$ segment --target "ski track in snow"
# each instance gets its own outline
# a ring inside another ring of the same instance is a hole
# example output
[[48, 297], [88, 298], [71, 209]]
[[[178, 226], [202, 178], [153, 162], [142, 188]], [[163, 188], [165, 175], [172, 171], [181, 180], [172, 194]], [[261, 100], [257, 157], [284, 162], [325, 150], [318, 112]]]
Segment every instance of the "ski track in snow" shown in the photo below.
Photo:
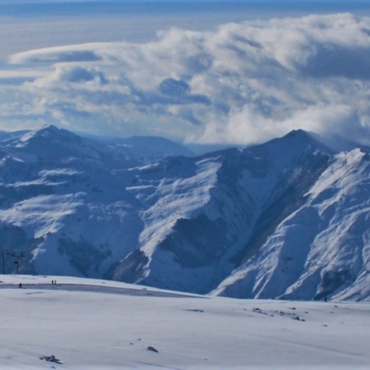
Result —
[[[191, 295], [184, 294], [175, 292], [172, 293], [163, 291], [152, 291], [145, 288], [139, 289], [121, 288], [113, 287], [109, 287], [94, 285], [72, 284], [42, 284], [44, 283], [36, 284], [25, 284], [23, 283], [21, 288], [24, 290], [30, 290], [34, 291], [45, 290], [58, 290], [62, 291], [85, 292], [103, 293], [142, 296], [165, 297], [177, 298], [175, 297], [182, 298], [191, 297]], [[18, 284], [0, 284], [0, 289], [14, 289], [19, 288]], [[37, 292], [27, 293], [30, 294], [37, 294]]]

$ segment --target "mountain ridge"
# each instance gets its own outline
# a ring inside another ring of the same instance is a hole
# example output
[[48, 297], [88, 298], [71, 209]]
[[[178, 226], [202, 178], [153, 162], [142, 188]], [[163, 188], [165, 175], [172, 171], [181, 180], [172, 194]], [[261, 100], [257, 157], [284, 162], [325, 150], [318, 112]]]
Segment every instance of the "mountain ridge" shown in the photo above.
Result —
[[22, 135], [0, 142], [0, 150], [4, 153], [0, 162], [0, 248], [5, 257], [4, 269], [6, 273], [13, 272], [16, 266], [22, 273], [104, 278], [187, 292], [249, 298], [318, 299], [329, 296], [361, 300], [370, 299], [370, 291], [363, 288], [368, 281], [367, 265], [370, 260], [367, 237], [370, 227], [367, 217], [368, 203], [369, 155], [361, 149], [337, 153], [303, 130], [293, 131], [281, 138], [240, 150], [231, 148], [194, 157], [169, 156], [177, 146], [169, 148], [169, 153], [157, 151], [166, 147], [153, 138], [153, 155], [149, 153], [151, 138], [146, 138], [145, 153], [131, 140], [132, 150], [128, 153], [120, 143], [93, 140], [50, 126]]

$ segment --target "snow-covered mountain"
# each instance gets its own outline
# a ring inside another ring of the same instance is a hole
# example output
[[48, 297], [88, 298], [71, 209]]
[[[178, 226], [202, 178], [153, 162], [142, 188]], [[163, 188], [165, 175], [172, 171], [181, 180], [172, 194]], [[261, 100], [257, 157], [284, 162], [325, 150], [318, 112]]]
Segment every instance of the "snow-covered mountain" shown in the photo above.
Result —
[[356, 149], [336, 154], [311, 135], [300, 130], [275, 140], [243, 150], [229, 149], [194, 157], [180, 155], [166, 156], [187, 153], [157, 138], [135, 138], [129, 143], [85, 139], [68, 131], [49, 126], [0, 143], [1, 160], [0, 165], [0, 245], [6, 274], [18, 268], [22, 273], [99, 277], [181, 291], [253, 298], [318, 299], [335, 296], [339, 299], [365, 300], [370, 298], [368, 266], [370, 255], [370, 223], [368, 219], [369, 197], [369, 156], [364, 150]]
[[[152, 174], [147, 182], [144, 174], [138, 174], [142, 184], [127, 189], [148, 206], [143, 217], [147, 229], [141, 234], [141, 247], [131, 254], [117, 267], [114, 277], [125, 281], [138, 282], [163, 288], [183, 290], [199, 293], [206, 293], [214, 289], [237, 268], [260, 248], [264, 240], [276, 228], [280, 221], [300, 207], [304, 200], [304, 195], [326, 167], [331, 156], [319, 150], [315, 142], [304, 132], [294, 132], [284, 138], [240, 152], [235, 149], [214, 153], [195, 159], [176, 159], [176, 165], [171, 174], [163, 163], [153, 166], [159, 175], [159, 183], [153, 183]], [[189, 163], [196, 167], [191, 174], [189, 170]], [[144, 194], [144, 189], [148, 189], [149, 195]]]
[[304, 195], [304, 202], [280, 221], [264, 241], [256, 253], [240, 267], [215, 290], [215, 294], [243, 297], [278, 297], [286, 299], [321, 299], [327, 296], [343, 299], [363, 300], [370, 297], [370, 202], [369, 198], [370, 182], [370, 159], [369, 154], [356, 149], [348, 153], [342, 153], [333, 157], [320, 176]]

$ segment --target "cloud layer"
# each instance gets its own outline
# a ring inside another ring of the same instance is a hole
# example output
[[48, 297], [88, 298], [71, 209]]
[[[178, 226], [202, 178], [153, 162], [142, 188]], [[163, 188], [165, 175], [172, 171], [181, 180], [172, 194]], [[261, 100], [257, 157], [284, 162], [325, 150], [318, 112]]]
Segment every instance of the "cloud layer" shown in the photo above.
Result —
[[335, 14], [231, 23], [220, 26], [216, 31], [198, 32], [173, 28], [159, 34], [157, 41], [141, 44], [123, 42], [87, 44], [37, 50], [12, 56], [0, 73], [0, 121], [3, 129], [33, 127], [46, 123], [53, 123], [73, 130], [127, 136], [138, 134], [166, 136], [185, 140], [189, 142], [241, 144], [260, 142], [299, 128], [321, 133], [343, 134], [350, 139], [366, 142], [370, 126], [370, 18], [357, 18], [350, 14]]

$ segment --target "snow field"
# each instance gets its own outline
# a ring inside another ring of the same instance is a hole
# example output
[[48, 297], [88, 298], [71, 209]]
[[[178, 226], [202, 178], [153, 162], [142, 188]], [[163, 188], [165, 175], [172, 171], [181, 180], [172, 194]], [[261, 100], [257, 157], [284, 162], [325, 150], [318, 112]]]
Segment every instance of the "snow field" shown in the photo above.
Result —
[[[0, 278], [0, 329], [0, 369], [81, 369], [234, 369], [354, 369], [367, 368], [370, 364], [369, 341], [370, 307], [369, 303], [303, 302], [264, 300], [243, 300], [215, 297], [194, 296], [108, 281], [57, 277], [2, 276]], [[41, 361], [39, 357], [52, 355], [61, 360], [62, 364]], [[154, 347], [159, 353], [147, 350], [149, 346]], [[57, 286], [51, 285], [51, 280], [57, 280]], [[22, 289], [17, 287], [22, 281]]]

